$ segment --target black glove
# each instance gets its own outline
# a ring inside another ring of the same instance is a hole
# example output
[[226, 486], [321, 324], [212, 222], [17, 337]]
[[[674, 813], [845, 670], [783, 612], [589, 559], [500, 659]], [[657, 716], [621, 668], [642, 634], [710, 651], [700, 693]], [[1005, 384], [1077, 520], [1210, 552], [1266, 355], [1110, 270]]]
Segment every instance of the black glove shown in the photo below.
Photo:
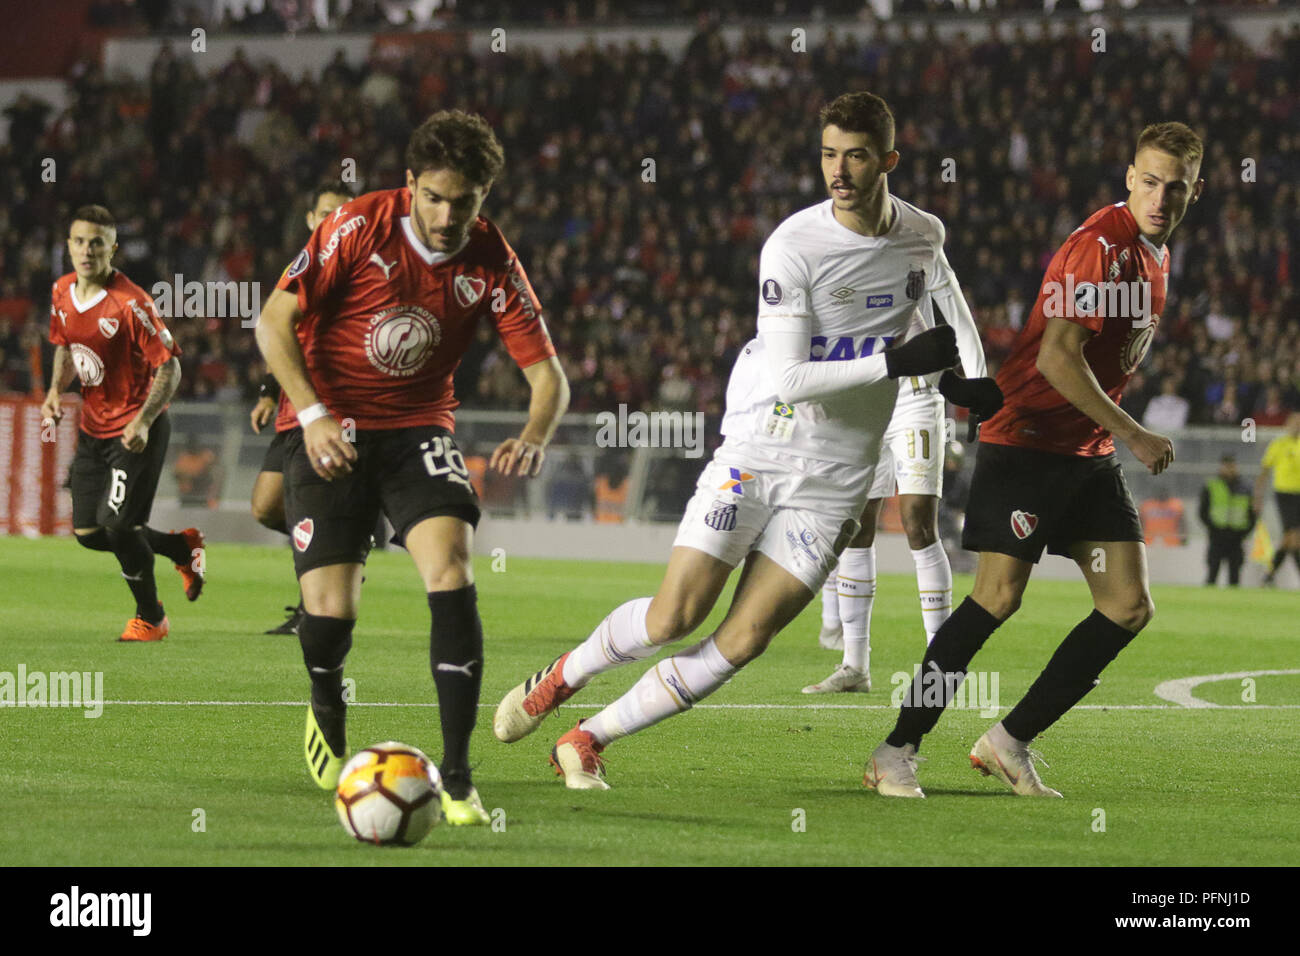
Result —
[[945, 324], [922, 332], [904, 343], [884, 351], [888, 377], [895, 378], [924, 375], [950, 368], [960, 362], [954, 328]]
[[939, 390], [944, 397], [955, 405], [969, 409], [972, 415], [982, 420], [990, 419], [1003, 406], [1003, 394], [993, 378], [966, 379], [949, 370], [942, 375], [938, 384]]

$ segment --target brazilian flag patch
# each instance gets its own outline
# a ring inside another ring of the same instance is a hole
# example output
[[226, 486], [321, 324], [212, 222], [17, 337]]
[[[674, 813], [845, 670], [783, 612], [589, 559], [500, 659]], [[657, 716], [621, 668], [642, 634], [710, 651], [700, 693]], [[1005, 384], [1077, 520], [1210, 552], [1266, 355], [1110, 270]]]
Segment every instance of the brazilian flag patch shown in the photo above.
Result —
[[778, 402], [774, 405], [773, 414], [778, 417], [790, 419], [794, 417], [794, 409], [792, 405]]

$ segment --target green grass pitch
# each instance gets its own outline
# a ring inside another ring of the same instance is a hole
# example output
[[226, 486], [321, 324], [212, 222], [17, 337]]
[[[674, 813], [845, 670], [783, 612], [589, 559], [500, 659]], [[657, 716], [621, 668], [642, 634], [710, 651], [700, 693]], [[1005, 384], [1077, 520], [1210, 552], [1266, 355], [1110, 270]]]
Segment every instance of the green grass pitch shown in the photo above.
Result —
[[[288, 550], [217, 544], [209, 549], [209, 587], [195, 605], [183, 601], [177, 576], [162, 558], [157, 571], [173, 633], [157, 646], [114, 643], [132, 605], [111, 557], [82, 550], [69, 540], [0, 539], [0, 672], [102, 671], [104, 712], [93, 720], [74, 708], [0, 708], [0, 863], [11, 865], [509, 865], [620, 864], [959, 865], [1295, 865], [1300, 855], [1300, 674], [1259, 676], [1247, 705], [1241, 678], [1202, 684], [1193, 693], [1221, 708], [1168, 705], [1152, 692], [1163, 681], [1194, 676], [1296, 668], [1300, 659], [1299, 594], [1156, 587], [1156, 619], [1104, 674], [1101, 686], [1035, 744], [1050, 762], [1043, 779], [1065, 793], [1064, 801], [1027, 801], [970, 769], [966, 751], [992, 720], [973, 710], [950, 710], [923, 747], [925, 801], [889, 801], [861, 788], [862, 762], [892, 725], [890, 675], [911, 671], [923, 648], [913, 577], [883, 575], [873, 617], [873, 693], [810, 699], [798, 689], [829, 674], [839, 655], [817, 648], [817, 601], [755, 662], [697, 709], [614, 745], [607, 752], [610, 792], [567, 792], [546, 763], [554, 738], [630, 686], [648, 665], [632, 665], [598, 679], [531, 737], [507, 747], [491, 737], [491, 709], [510, 686], [579, 641], [615, 605], [656, 588], [662, 566], [509, 559], [504, 573], [476, 564], [487, 651], [483, 703], [473, 749], [478, 787], [498, 827], [437, 830], [413, 850], [356, 844], [339, 827], [329, 796], [310, 785], [300, 752], [307, 683], [296, 639], [263, 635], [295, 593]], [[348, 735], [353, 748], [392, 738], [441, 753], [428, 660], [428, 611], [418, 579], [404, 551], [373, 554], [347, 675], [357, 682]], [[1083, 582], [1034, 581], [1021, 612], [990, 641], [972, 668], [998, 674], [1002, 712], [1018, 699], [1064, 635], [1090, 608]], [[957, 600], [969, 591], [969, 577], [957, 578]]]

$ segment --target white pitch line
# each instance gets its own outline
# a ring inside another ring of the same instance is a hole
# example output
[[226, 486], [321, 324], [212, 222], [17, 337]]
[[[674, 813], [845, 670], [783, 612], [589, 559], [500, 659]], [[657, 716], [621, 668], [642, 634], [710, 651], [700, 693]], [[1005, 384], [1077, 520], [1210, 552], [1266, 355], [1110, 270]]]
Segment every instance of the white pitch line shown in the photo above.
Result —
[[[693, 710], [898, 710], [895, 706], [882, 704], [696, 704]], [[307, 701], [225, 701], [219, 700], [199, 701], [157, 700], [108, 700], [103, 702], [104, 706], [199, 706], [222, 707], [304, 707]], [[1167, 704], [1129, 705], [1094, 705], [1076, 705], [1072, 710], [1147, 710], [1180, 711], [1192, 708]], [[423, 708], [438, 708], [438, 703], [426, 702], [407, 703], [397, 702], [350, 702], [350, 707]], [[1300, 704], [1266, 705], [1262, 704], [1218, 705], [1201, 704], [1200, 707], [1212, 706], [1218, 709], [1243, 710], [1277, 710], [1300, 709]], [[587, 710], [601, 710], [606, 704], [567, 704], [563, 707]], [[495, 705], [480, 703], [480, 709], [495, 709]], [[966, 710], [977, 710], [980, 708], [958, 708]], [[1009, 710], [1014, 704], [999, 709]]]
[[1221, 705], [1202, 700], [1193, 694], [1194, 689], [1201, 684], [1229, 680], [1240, 680], [1246, 678], [1260, 676], [1280, 676], [1300, 675], [1300, 670], [1292, 669], [1281, 670], [1258, 670], [1196, 676], [1166, 681], [1156, 686], [1154, 692], [1156, 696], [1185, 708], [1201, 709], [1206, 708], [1229, 709], [1234, 708], [1239, 709], [1262, 705]]

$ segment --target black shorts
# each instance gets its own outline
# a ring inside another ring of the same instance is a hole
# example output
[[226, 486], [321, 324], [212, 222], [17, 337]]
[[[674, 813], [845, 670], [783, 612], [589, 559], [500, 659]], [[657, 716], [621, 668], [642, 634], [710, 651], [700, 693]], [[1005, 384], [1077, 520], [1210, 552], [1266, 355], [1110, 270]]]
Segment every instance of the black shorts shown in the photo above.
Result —
[[119, 437], [97, 438], [80, 431], [76, 451], [70, 467], [67, 484], [72, 494], [72, 522], [74, 528], [92, 528], [110, 525], [133, 527], [147, 524], [167, 452], [171, 432], [169, 414], [164, 410], [150, 427], [147, 446], [140, 454], [128, 451]]
[[964, 550], [1001, 553], [1036, 564], [1044, 551], [1069, 557], [1069, 547], [1079, 541], [1143, 541], [1143, 534], [1138, 512], [1115, 454], [1099, 457], [1072, 456], [983, 442], [979, 443], [962, 537]]
[[287, 435], [294, 431], [301, 433], [301, 429], [293, 429], [283, 432], [276, 432], [266, 451], [260, 472], [283, 473], [285, 441]]
[[1284, 532], [1300, 528], [1300, 493], [1294, 493], [1274, 492]]
[[479, 503], [461, 453], [449, 431], [436, 425], [386, 430], [357, 431], [354, 446], [358, 455], [351, 473], [328, 482], [315, 473], [308, 458], [300, 428], [286, 433], [284, 462], [286, 519], [293, 545], [295, 568], [299, 576], [314, 568], [343, 563], [363, 563], [381, 507], [395, 531], [394, 542], [403, 543], [411, 527], [427, 517], [456, 516], [476, 528], [480, 515]]

